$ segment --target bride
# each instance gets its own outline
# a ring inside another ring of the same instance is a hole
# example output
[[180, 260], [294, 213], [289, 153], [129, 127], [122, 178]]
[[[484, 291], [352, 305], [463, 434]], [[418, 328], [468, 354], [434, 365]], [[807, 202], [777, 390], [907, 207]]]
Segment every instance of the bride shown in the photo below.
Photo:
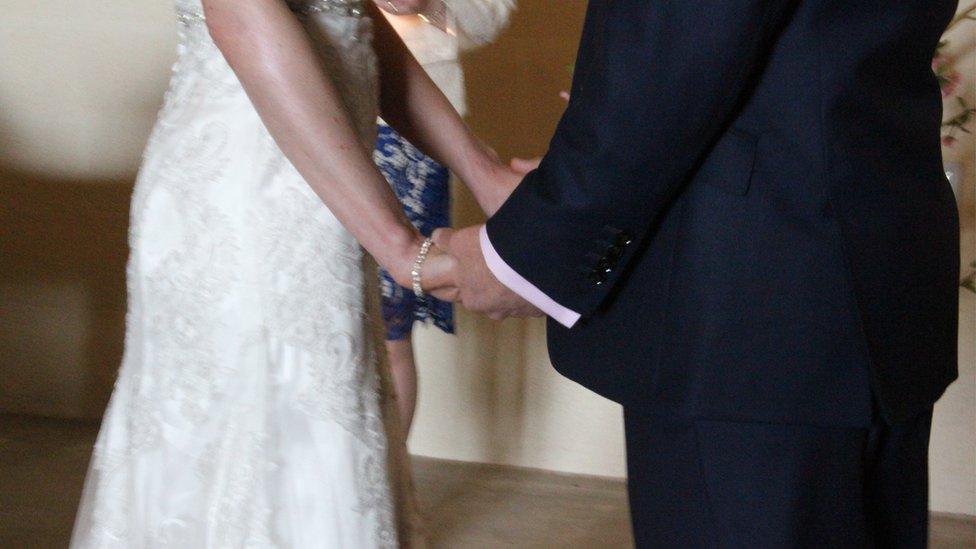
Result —
[[176, 0], [180, 36], [178, 57], [163, 109], [149, 141], [132, 200], [126, 350], [116, 386], [98, 438], [72, 540], [72, 548], [390, 547], [408, 543], [400, 529], [386, 436], [366, 298], [373, 275], [362, 267], [364, 249], [401, 284], [412, 288], [414, 263], [422, 264], [419, 290], [450, 298], [449, 257], [425, 246], [370, 158], [377, 115], [465, 180], [484, 209], [494, 211], [520, 179], [472, 135], [372, 4], [361, 0]]

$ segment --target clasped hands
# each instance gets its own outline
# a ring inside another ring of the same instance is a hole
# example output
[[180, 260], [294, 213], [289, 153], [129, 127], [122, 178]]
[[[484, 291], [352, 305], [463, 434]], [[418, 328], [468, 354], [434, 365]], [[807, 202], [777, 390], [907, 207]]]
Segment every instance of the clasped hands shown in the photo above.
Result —
[[[437, 229], [432, 236], [435, 244], [422, 268], [423, 285], [426, 291], [439, 299], [460, 304], [469, 311], [486, 315], [496, 321], [511, 317], [539, 317], [543, 315], [539, 310], [503, 284], [493, 275], [486, 262], [481, 249], [480, 236], [481, 225], [458, 229]], [[509, 166], [499, 165], [492, 175], [492, 188], [496, 191], [479, 199], [479, 203], [489, 216], [494, 214], [519, 183], [525, 174], [538, 165], [538, 160], [516, 160]]]

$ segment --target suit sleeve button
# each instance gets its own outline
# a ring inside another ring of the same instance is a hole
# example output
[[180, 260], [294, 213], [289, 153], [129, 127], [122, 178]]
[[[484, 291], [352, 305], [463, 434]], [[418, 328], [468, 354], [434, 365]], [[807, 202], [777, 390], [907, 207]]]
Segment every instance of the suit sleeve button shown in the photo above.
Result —
[[596, 286], [599, 286], [606, 282], [606, 273], [598, 270], [594, 270], [587, 275], [587, 278], [589, 282]]

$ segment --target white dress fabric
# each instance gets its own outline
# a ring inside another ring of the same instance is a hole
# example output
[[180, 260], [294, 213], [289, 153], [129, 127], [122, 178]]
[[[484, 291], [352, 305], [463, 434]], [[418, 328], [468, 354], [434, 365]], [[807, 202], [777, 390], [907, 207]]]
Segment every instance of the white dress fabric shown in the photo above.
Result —
[[[308, 186], [273, 141], [225, 60], [209, 37], [199, 0], [176, 0], [180, 31], [179, 54], [165, 103], [146, 150], [132, 200], [126, 346], [119, 377], [96, 444], [71, 546], [75, 548], [364, 548], [397, 546], [397, 523], [375, 355], [365, 294], [374, 290], [364, 275], [362, 249]], [[311, 35], [369, 151], [374, 143], [378, 92], [370, 20], [363, 14], [364, 0], [286, 0]]]

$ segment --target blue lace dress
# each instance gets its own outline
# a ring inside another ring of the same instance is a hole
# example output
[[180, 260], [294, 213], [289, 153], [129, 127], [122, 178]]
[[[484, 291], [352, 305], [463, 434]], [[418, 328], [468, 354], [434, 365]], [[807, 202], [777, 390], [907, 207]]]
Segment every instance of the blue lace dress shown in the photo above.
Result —
[[[434, 161], [408, 142], [391, 128], [381, 123], [379, 127], [379, 135], [374, 153], [374, 161], [385, 176], [401, 203], [407, 216], [423, 235], [430, 236], [435, 229], [450, 226], [450, 175], [448, 169]], [[451, 304], [429, 296], [418, 300], [412, 290], [398, 285], [386, 271], [381, 269], [380, 278], [382, 297], [382, 314], [386, 327], [386, 340], [401, 340], [409, 337], [414, 321], [430, 322], [447, 333], [454, 333], [453, 308]]]

